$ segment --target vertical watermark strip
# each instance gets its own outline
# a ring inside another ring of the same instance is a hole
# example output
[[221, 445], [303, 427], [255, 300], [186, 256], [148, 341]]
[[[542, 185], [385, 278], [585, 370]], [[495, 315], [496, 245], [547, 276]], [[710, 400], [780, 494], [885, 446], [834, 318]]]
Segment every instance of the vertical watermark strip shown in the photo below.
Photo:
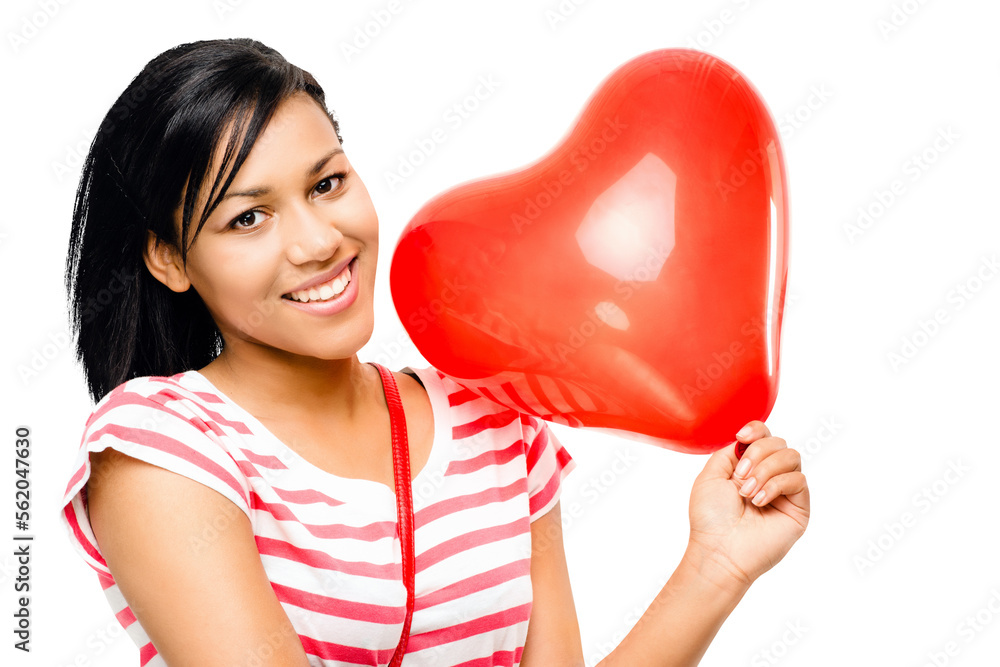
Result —
[[15, 637], [14, 648], [26, 652], [30, 652], [31, 630], [31, 567], [33, 536], [25, 533], [30, 529], [31, 513], [30, 486], [31, 429], [26, 426], [18, 426], [15, 431], [14, 447], [15, 507], [15, 529], [21, 533], [13, 535], [14, 545], [13, 551], [17, 562], [17, 571], [14, 580], [15, 605], [13, 633]]

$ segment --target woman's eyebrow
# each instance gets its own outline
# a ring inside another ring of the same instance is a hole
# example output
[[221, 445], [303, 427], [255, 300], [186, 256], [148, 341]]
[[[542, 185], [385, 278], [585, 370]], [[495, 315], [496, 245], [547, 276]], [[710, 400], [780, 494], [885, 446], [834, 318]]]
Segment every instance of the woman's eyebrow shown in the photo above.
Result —
[[328, 161], [338, 154], [344, 154], [344, 151], [342, 147], [338, 146], [319, 159], [308, 172], [308, 177], [314, 177], [318, 175]]
[[[337, 155], [344, 154], [343, 148], [338, 146], [316, 161], [312, 167], [306, 172], [307, 178], [313, 178], [319, 174], [327, 162]], [[230, 191], [223, 197], [222, 201], [235, 197], [255, 197], [269, 194], [271, 191], [271, 187], [259, 186], [242, 191]]]

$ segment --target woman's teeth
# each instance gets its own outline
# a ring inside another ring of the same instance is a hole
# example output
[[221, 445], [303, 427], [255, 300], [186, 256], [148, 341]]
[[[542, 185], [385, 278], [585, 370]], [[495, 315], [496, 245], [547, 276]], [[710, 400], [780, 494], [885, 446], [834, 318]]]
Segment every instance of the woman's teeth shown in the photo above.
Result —
[[352, 263], [349, 263], [341, 273], [329, 282], [304, 290], [289, 293], [286, 297], [300, 302], [321, 301], [326, 301], [342, 293], [350, 281], [351, 277], [350, 268]]

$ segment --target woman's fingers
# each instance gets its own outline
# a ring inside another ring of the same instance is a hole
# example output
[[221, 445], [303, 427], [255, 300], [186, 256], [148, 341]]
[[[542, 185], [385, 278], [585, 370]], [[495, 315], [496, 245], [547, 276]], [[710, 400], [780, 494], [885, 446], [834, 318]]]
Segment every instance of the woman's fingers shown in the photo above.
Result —
[[736, 435], [737, 440], [735, 444], [734, 451], [737, 460], [742, 458], [749, 443], [761, 438], [771, 436], [770, 432], [767, 425], [757, 419], [746, 424]]
[[787, 445], [784, 439], [771, 436], [765, 436], [749, 444], [746, 449], [735, 468], [733, 476], [737, 478], [745, 479], [750, 475], [757, 464], [776, 452], [782, 449], [786, 449]]
[[754, 420], [746, 424], [736, 435], [737, 439], [743, 443], [749, 443], [761, 438], [772, 436], [765, 423], [758, 420]]
[[[786, 446], [781, 438], [766, 438], [753, 445], [763, 445], [754, 451], [748, 449], [741, 462], [750, 461], [749, 468], [742, 476], [734, 475], [733, 481], [739, 486], [739, 494], [750, 499], [754, 505], [761, 506], [776, 497], [774, 485], [768, 486], [771, 481], [786, 474], [801, 471], [801, 458], [799, 452]], [[754, 455], [760, 462], [754, 462]], [[763, 448], [768, 447], [769, 451]]]
[[800, 510], [808, 512], [809, 503], [806, 477], [800, 470], [777, 475], [769, 479], [756, 493], [751, 501], [756, 507], [762, 507], [779, 499], [790, 503]]

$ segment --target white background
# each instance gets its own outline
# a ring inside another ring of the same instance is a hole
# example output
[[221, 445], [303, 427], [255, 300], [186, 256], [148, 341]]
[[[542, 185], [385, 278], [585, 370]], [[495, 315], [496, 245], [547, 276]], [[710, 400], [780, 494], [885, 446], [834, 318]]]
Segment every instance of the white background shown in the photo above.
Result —
[[[702, 665], [925, 665], [995, 665], [1000, 651], [1000, 543], [996, 496], [1000, 280], [986, 262], [1000, 251], [997, 204], [998, 6], [987, 1], [845, 0], [823, 3], [782, 0], [528, 2], [407, 1], [360, 53], [348, 59], [342, 49], [389, 0], [354, 2], [195, 1], [152, 3], [7, 0], [3, 10], [0, 282], [3, 286], [2, 441], [0, 496], [0, 663], [21, 665], [136, 665], [138, 652], [113, 619], [95, 576], [69, 548], [56, 518], [90, 403], [68, 342], [62, 271], [80, 159], [113, 100], [149, 59], [178, 42], [251, 35], [317, 76], [342, 124], [346, 150], [374, 198], [382, 229], [374, 336], [359, 356], [398, 368], [423, 361], [406, 336], [391, 304], [386, 270], [398, 234], [423, 202], [453, 184], [525, 165], [548, 151], [566, 133], [594, 88], [621, 63], [652, 49], [693, 45], [728, 60], [753, 82], [783, 127], [791, 206], [790, 256], [778, 400], [767, 424], [804, 454], [814, 511], [807, 533], [781, 563], [757, 582], [719, 632]], [[576, 501], [586, 510], [565, 526], [568, 559], [588, 664], [593, 664], [622, 637], [677, 564], [687, 537], [687, 497], [705, 459], [555, 425], [554, 430], [580, 465], [563, 486], [563, 505]], [[19, 423], [33, 428], [32, 653], [13, 651], [13, 437]], [[447, 127], [447, 140], [401, 185], [390, 191], [383, 175], [436, 127]], [[443, 115], [491, 75], [499, 84], [458, 129], [444, 123]], [[854, 242], [844, 230], [897, 179], [903, 191]], [[893, 366], [889, 354], [903, 350], [904, 338], [921, 344], [909, 361]], [[914, 335], [940, 309], [946, 320], [930, 335]], [[933, 163], [915, 171], [912, 158], [925, 152]], [[934, 146], [935, 137], [949, 128], [954, 140]], [[958, 288], [978, 289], [970, 300], [957, 298]], [[619, 456], [627, 463], [623, 474], [611, 471]]]

